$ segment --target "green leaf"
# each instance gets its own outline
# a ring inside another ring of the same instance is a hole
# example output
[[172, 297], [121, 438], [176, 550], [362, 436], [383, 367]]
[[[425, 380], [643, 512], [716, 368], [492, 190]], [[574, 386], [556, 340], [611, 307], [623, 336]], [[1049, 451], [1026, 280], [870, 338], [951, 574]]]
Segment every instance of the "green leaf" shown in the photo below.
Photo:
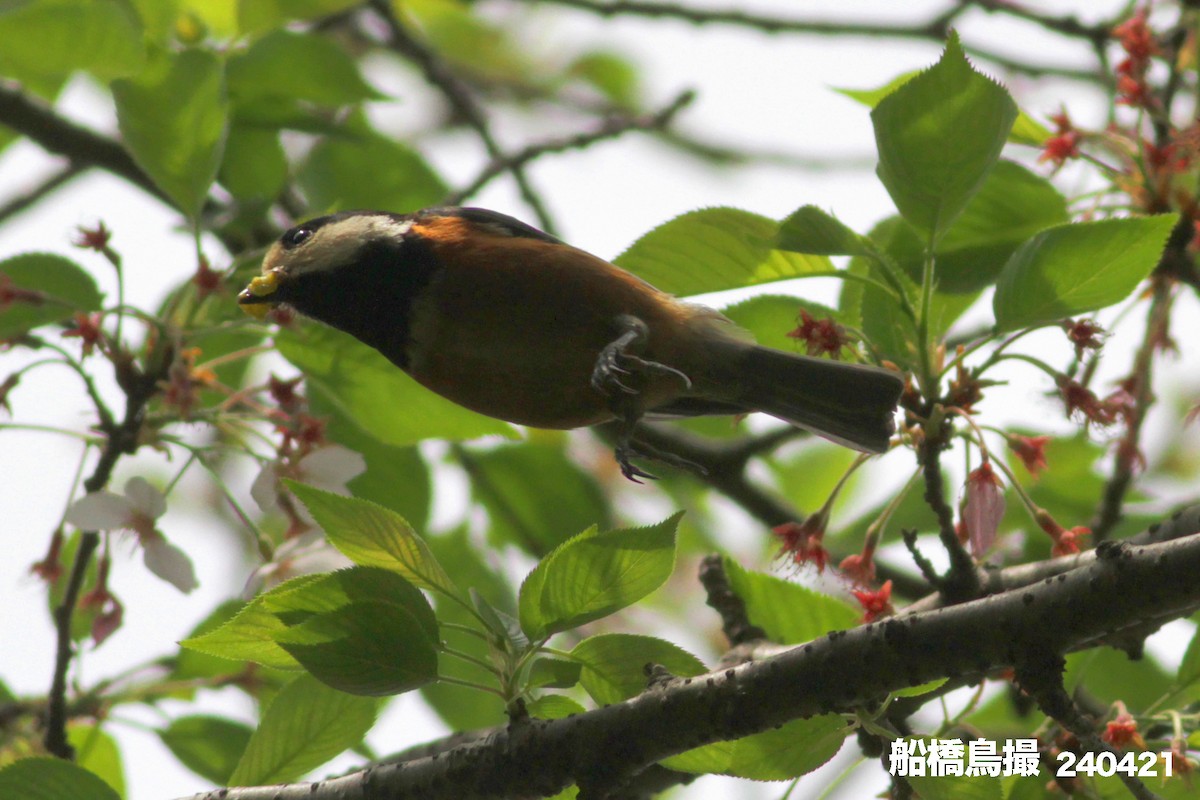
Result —
[[279, 669], [294, 670], [301, 668], [298, 662], [275, 642], [275, 636], [285, 630], [288, 625], [274, 613], [274, 609], [287, 610], [287, 594], [312, 585], [318, 585], [330, 578], [326, 575], [304, 575], [290, 580], [255, 598], [245, 605], [233, 618], [216, 628], [188, 638], [180, 643], [182, 647], [212, 656], [239, 661], [244, 660]]
[[298, 172], [297, 178], [308, 198], [310, 208], [327, 210], [360, 208], [407, 211], [435, 204], [448, 194], [448, 187], [421, 156], [404, 145], [371, 129], [360, 116], [352, 116], [336, 135], [325, 137], [315, 146]]
[[456, 594], [460, 591], [443, 569], [425, 542], [400, 515], [373, 502], [351, 497], [346, 497], [288, 480], [287, 486], [302, 502], [325, 532], [329, 542], [347, 557], [359, 565], [382, 568], [399, 574], [417, 586]]
[[593, 475], [582, 469], [566, 455], [565, 437], [540, 433], [527, 442], [477, 451], [459, 452], [459, 459], [471, 479], [471, 492], [487, 509], [490, 521], [488, 539], [498, 545], [511, 543], [536, 556], [544, 555], [570, 535], [594, 522], [606, 527], [611, 524], [612, 513], [606, 497]]
[[338, 107], [385, 97], [364, 80], [354, 59], [331, 38], [318, 34], [277, 30], [257, 40], [246, 51], [230, 58], [227, 71], [230, 95], [241, 104], [252, 104], [262, 97], [280, 96], [328, 107]]
[[405, 14], [412, 17], [433, 51], [449, 61], [457, 70], [482, 82], [499, 86], [520, 85], [535, 82], [545, 68], [538, 70], [531, 59], [527, 42], [515, 40], [508, 27], [499, 25], [484, 16], [474, 12], [470, 6], [456, 0], [405, 0], [404, 7]]
[[[326, 574], [302, 576], [288, 581], [251, 601], [224, 625], [181, 642], [183, 647], [223, 658], [250, 661], [277, 669], [294, 670], [301, 668], [320, 671], [321, 677], [351, 685], [401, 686], [437, 659], [432, 644], [438, 640], [437, 620], [420, 591], [399, 574], [384, 569], [361, 566]], [[392, 649], [411, 649], [401, 661], [372, 673], [371, 659], [387, 658]], [[369, 640], [361, 652], [344, 652], [365, 640]], [[377, 609], [358, 606], [387, 605], [375, 618], [371, 616]], [[366, 620], [355, 619], [357, 613], [365, 614]]]
[[245, 33], [254, 33], [276, 29], [293, 20], [312, 20], [333, 15], [359, 4], [359, 0], [255, 0], [251, 2], [243, 2], [237, 3], [238, 28]]
[[997, 329], [1004, 331], [1053, 323], [1064, 318], [1110, 306], [1126, 298], [1158, 263], [1168, 238], [1178, 219], [1176, 214], [1149, 217], [1107, 220], [1060, 226], [1046, 230], [1030, 239], [1013, 254], [1001, 273], [994, 301]]
[[670, 769], [703, 774], [715, 773], [762, 781], [786, 780], [806, 774], [826, 763], [837, 753], [851, 729], [839, 715], [830, 714], [806, 719], [793, 720], [778, 728], [736, 740], [713, 743], [663, 760], [662, 765]]
[[891, 693], [891, 697], [917, 697], [936, 690], [947, 682], [949, 678], [939, 678], [922, 684], [901, 689]]
[[247, 786], [292, 782], [348, 749], [359, 744], [373, 725], [379, 706], [379, 701], [354, 696], [328, 688], [310, 676], [303, 675], [283, 688], [267, 710], [245, 748], [244, 754], [229, 778], [228, 785]]
[[996, 162], [1017, 115], [1017, 108], [1005, 90], [997, 83], [975, 71], [965, 57], [956, 34], [951, 34], [941, 60], [880, 101], [871, 113], [880, 159], [877, 172], [903, 217], [922, 232], [924, 239], [935, 244], [953, 223], [980, 187]]
[[519, 616], [522, 629], [534, 641], [606, 616], [635, 603], [663, 584], [672, 573], [675, 556], [675, 533], [682, 511], [656, 525], [598, 533], [593, 528], [563, 543], [538, 564], [522, 585], [519, 598]]
[[275, 338], [280, 354], [304, 373], [328, 401], [363, 430], [389, 445], [407, 446], [432, 437], [459, 440], [491, 435], [516, 436], [514, 429], [506, 423], [466, 410], [424, 388], [377, 352], [348, 335], [319, 324], [305, 324], [291, 330], [281, 330]]
[[362, 455], [367, 469], [348, 483], [347, 487], [354, 496], [380, 504], [399, 514], [417, 528], [424, 528], [433, 498], [429, 468], [416, 446], [399, 447], [382, 442], [370, 432], [360, 428], [352, 418], [326, 398], [322, 390], [313, 385], [309, 387], [308, 398], [311, 412], [326, 420], [326, 432], [330, 439]]
[[[834, 87], [834, 91], [873, 109], [879, 102], [920, 73], [916, 71], [911, 71], [900, 75], [880, 87], [873, 89], [855, 89]], [[1019, 111], [1008, 138], [1009, 142], [1041, 147], [1052, 134], [1048, 129], [1023, 110]]]
[[777, 222], [753, 213], [731, 208], [708, 208], [684, 214], [661, 225], [643, 236], [613, 262], [664, 291], [682, 296], [739, 288], [832, 270], [832, 265], [826, 257], [784, 252], [775, 248], [780, 226]]
[[384, 601], [357, 602], [310, 617], [276, 635], [276, 641], [316, 678], [331, 687], [354, 695], [379, 696], [403, 693], [437, 679], [436, 638], [431, 638], [420, 617], [401, 605]]
[[355, 694], [376, 695], [402, 693], [437, 677], [438, 623], [424, 595], [401, 575], [382, 568], [358, 566], [325, 575], [283, 592], [267, 593], [265, 607], [283, 626], [266, 631], [273, 641], [319, 680], [337, 689]]
[[102, 297], [92, 276], [72, 260], [58, 255], [46, 253], [25, 253], [0, 261], [0, 285], [7, 284], [8, 289], [18, 289], [37, 293], [37, 297], [26, 301], [19, 298], [0, 310], [0, 339], [12, 338], [42, 325], [58, 322], [70, 318], [74, 312], [88, 312], [98, 310], [102, 304]]
[[188, 217], [196, 220], [220, 165], [227, 125], [228, 108], [221, 59], [210, 51], [191, 49], [176, 53], [153, 51], [146, 68], [135, 77], [113, 81], [112, 88], [121, 136], [135, 161]]
[[945, 776], [915, 776], [906, 778], [923, 800], [1000, 800], [1003, 796], [1003, 784], [999, 778], [987, 776], [968, 776], [949, 775]]
[[872, 249], [868, 241], [830, 214], [813, 205], [806, 205], [796, 210], [781, 223], [778, 241], [779, 250], [822, 255], [871, 255]]
[[1068, 655], [1064, 684], [1071, 693], [1082, 687], [1101, 704], [1108, 705], [1118, 700], [1125, 702], [1132, 713], [1137, 714], [1154, 705], [1169, 692], [1172, 685], [1172, 677], [1149, 655], [1134, 661], [1125, 653], [1106, 646]]
[[579, 663], [558, 658], [541, 657], [534, 661], [531, 666], [527, 683], [528, 688], [547, 688], [566, 689], [574, 686], [579, 683], [582, 667]]
[[[488, 605], [497, 613], [515, 611], [515, 594], [502, 573], [486, 560], [492, 555], [477, 544], [464, 525], [438, 536], [430, 536], [428, 543], [442, 564], [460, 585], [471, 587], [473, 595], [486, 596]], [[494, 694], [440, 680], [421, 689], [422, 696], [452, 730], [472, 730], [498, 724], [506, 719], [505, 704]], [[487, 642], [461, 628], [478, 631], [479, 622], [467, 609], [443, 595], [435, 595], [437, 617], [442, 622], [441, 632], [445, 647], [467, 654], [486, 663], [491, 656]], [[490, 684], [495, 681], [494, 675], [478, 666], [457, 658], [443, 658], [439, 665], [439, 677]], [[502, 616], [497, 628], [505, 628], [507, 624]]]
[[640, 74], [637, 68], [625, 57], [612, 52], [594, 51], [582, 55], [567, 67], [565, 75], [580, 80], [592, 86], [612, 103], [620, 108], [633, 109], [637, 107], [640, 91]]
[[0, 797], [27, 800], [120, 800], [120, 796], [98, 776], [78, 765], [61, 759], [46, 757], [30, 757], [15, 761], [0, 770]]
[[183, 765], [193, 772], [218, 786], [233, 785], [229, 779], [244, 752], [252, 734], [251, 728], [245, 724], [224, 718], [212, 716], [193, 715], [175, 719], [164, 729], [158, 732], [159, 738]]
[[578, 644], [571, 652], [573, 659], [582, 666], [579, 682], [597, 704], [601, 705], [619, 702], [641, 694], [647, 687], [645, 668], [648, 664], [662, 665], [674, 676], [691, 677], [703, 674], [708, 670], [697, 657], [670, 642], [650, 636], [626, 634], [600, 634], [588, 638]]
[[281, 192], [288, 178], [288, 164], [277, 131], [243, 124], [234, 124], [229, 131], [219, 172], [220, 183], [240, 201], [270, 202]]
[[121, 756], [116, 740], [97, 725], [74, 722], [67, 727], [68, 743], [75, 749], [75, 763], [92, 773], [100, 777], [116, 792], [123, 797], [126, 793], [126, 787]]
[[758, 295], [722, 309], [722, 313], [740, 327], [751, 332], [759, 344], [790, 352], [802, 353], [801, 343], [787, 335], [799, 325], [801, 309], [807, 311], [816, 318], [832, 317], [839, 322], [845, 322], [844, 317], [839, 311], [792, 296], [782, 295]]
[[550, 694], [541, 696], [527, 705], [527, 710], [532, 718], [549, 720], [565, 718], [573, 714], [584, 713], [586, 709], [578, 702], [566, 696]]
[[[890, 294], [874, 286], [847, 282], [843, 287], [840, 304], [843, 317], [852, 323], [853, 316], [861, 316], [861, 328], [872, 345], [884, 357], [908, 368], [918, 364], [913, 323]], [[892, 217], [879, 222], [870, 233], [870, 238], [895, 262], [901, 264], [921, 251], [922, 246], [914, 229], [899, 217]], [[975, 294], [953, 294], [934, 292], [930, 310], [930, 335], [935, 340], [941, 337], [949, 328], [976, 300]], [[851, 260], [849, 271], [884, 282], [885, 277], [881, 267], [866, 258], [856, 257]], [[919, 287], [902, 273], [893, 273], [914, 306], [918, 305]]]
[[1176, 675], [1175, 682], [1180, 690], [1188, 690], [1200, 681], [1200, 628], [1196, 629], [1190, 640]]
[[818, 593], [799, 585], [768, 574], [748, 571], [731, 559], [725, 557], [724, 564], [734, 593], [745, 601], [748, 618], [765, 631], [771, 640], [781, 644], [794, 644], [811, 641], [831, 631], [852, 628], [858, 624], [861, 612], [840, 599]]
[[145, 57], [140, 20], [130, 5], [114, 0], [38, 0], [37, 2], [7, 3], [0, 11], [0, 74], [36, 83], [67, 76], [77, 70], [87, 70], [103, 81], [137, 72]]
[[[937, 285], [939, 291], [952, 293], [975, 292], [994, 282], [1015, 250], [1030, 237], [1049, 227], [1063, 224], [1069, 220], [1066, 200], [1050, 182], [1013, 162], [1002, 160], [997, 163], [979, 191], [971, 200], [951, 229], [942, 238], [935, 249]], [[914, 280], [920, 281], [922, 256], [919, 252], [900, 262]]]

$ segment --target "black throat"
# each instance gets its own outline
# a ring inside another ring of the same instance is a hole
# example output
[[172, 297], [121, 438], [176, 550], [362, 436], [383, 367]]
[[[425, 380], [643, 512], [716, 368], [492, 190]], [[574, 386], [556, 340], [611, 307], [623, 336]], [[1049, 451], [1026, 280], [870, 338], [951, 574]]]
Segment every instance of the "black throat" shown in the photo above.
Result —
[[400, 368], [408, 369], [407, 349], [410, 331], [410, 312], [414, 299], [429, 282], [437, 268], [429, 243], [417, 236], [401, 241], [375, 241], [364, 246], [356, 262], [341, 267], [309, 273], [296, 277], [281, 298], [301, 313], [349, 334], [377, 350]]

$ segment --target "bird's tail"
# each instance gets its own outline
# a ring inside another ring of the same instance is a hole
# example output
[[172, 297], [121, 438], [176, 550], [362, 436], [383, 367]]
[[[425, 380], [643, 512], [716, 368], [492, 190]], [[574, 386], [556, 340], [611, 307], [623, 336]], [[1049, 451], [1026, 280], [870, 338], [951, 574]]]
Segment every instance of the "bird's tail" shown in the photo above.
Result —
[[894, 413], [905, 382], [898, 373], [877, 367], [806, 357], [740, 341], [728, 340], [712, 344], [716, 347], [707, 372], [716, 382], [711, 391], [712, 398], [732, 403], [746, 411], [759, 411], [781, 419], [845, 446], [869, 452], [885, 452], [894, 429]]

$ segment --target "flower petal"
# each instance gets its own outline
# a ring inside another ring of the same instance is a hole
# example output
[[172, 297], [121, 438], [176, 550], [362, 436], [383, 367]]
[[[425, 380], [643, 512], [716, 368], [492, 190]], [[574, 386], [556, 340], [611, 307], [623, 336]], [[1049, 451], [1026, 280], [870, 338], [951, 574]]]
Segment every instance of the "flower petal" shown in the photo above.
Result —
[[184, 593], [189, 593], [198, 586], [192, 563], [186, 554], [160, 535], [143, 543], [143, 556], [146, 567], [157, 576], [171, 584]]
[[136, 509], [149, 518], [156, 519], [162, 516], [166, 510], [166, 502], [163, 494], [142, 477], [133, 477], [126, 483], [125, 494]]
[[106, 491], [99, 491], [87, 495], [73, 503], [66, 511], [65, 521], [74, 526], [83, 530], [118, 530], [129, 526], [136, 511], [131, 502], [125, 497]]
[[365, 460], [361, 454], [339, 445], [329, 445], [313, 452], [303, 458], [299, 465], [300, 478], [303, 482], [332, 491], [345, 492], [345, 484], [366, 470]]
[[275, 463], [271, 462], [264, 465], [253, 482], [249, 492], [262, 511], [270, 511], [276, 508], [278, 501], [278, 476]]

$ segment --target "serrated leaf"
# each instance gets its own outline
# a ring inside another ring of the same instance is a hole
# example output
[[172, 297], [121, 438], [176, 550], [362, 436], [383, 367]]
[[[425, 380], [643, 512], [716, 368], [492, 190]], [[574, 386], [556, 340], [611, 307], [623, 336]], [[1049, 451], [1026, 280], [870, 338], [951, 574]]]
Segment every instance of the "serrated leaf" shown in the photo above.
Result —
[[1159, 216], [1079, 223], [1051, 228], [1033, 237], [1016, 251], [1005, 266], [998, 282], [994, 303], [997, 329], [1005, 331], [1054, 323], [1064, 318], [1110, 306], [1126, 298], [1156, 266], [1178, 218], [1174, 213]]
[[765, 631], [771, 640], [781, 644], [794, 644], [811, 641], [832, 631], [852, 628], [858, 624], [861, 612], [840, 599], [818, 593], [798, 584], [764, 573], [748, 571], [731, 559], [725, 557], [724, 565], [734, 593], [745, 601], [748, 618]]
[[276, 337], [277, 349], [288, 361], [305, 373], [306, 379], [316, 385], [328, 402], [350, 418], [360, 429], [367, 431], [384, 443], [396, 446], [408, 446], [427, 439], [439, 438], [459, 440], [495, 435], [516, 438], [515, 430], [508, 424], [470, 411], [442, 398], [419, 384], [377, 352], [348, 335], [323, 325], [305, 324], [294, 330], [281, 330]]
[[287, 486], [305, 506], [325, 532], [330, 543], [347, 557], [359, 565], [383, 568], [399, 574], [419, 587], [439, 590], [453, 595], [461, 592], [445, 572], [425, 542], [399, 514], [370, 501], [339, 495], [288, 480]]
[[879, 155], [877, 173], [904, 218], [935, 244], [954, 222], [980, 187], [996, 162], [1017, 116], [1017, 107], [1001, 85], [975, 71], [966, 58], [956, 34], [951, 34], [940, 62], [916, 76], [881, 101], [871, 112]]
[[793, 720], [778, 728], [736, 740], [713, 743], [663, 760], [662, 765], [670, 769], [702, 774], [714, 773], [762, 781], [786, 780], [806, 774], [830, 760], [840, 749], [846, 737], [852, 730], [839, 715], [830, 714], [807, 719]]
[[0, 310], [0, 339], [12, 338], [42, 325], [69, 319], [73, 313], [95, 311], [101, 307], [102, 297], [92, 276], [72, 260], [58, 255], [46, 253], [25, 253], [0, 261], [0, 285], [6, 284], [9, 289], [29, 291], [37, 294], [27, 301], [18, 299]]
[[377, 700], [354, 696], [328, 688], [309, 675], [303, 675], [283, 688], [267, 710], [246, 746], [244, 754], [229, 778], [228, 785], [247, 786], [291, 782], [359, 743], [374, 724], [379, 705]]
[[[971, 200], [951, 229], [942, 238], [935, 249], [937, 286], [940, 292], [960, 293], [977, 291], [994, 282], [1015, 250], [1030, 237], [1047, 228], [1065, 223], [1069, 220], [1066, 200], [1050, 182], [1016, 163], [1001, 160], [995, 166], [976, 195]], [[916, 282], [921, 279], [921, 255], [900, 262]]]
[[275, 642], [274, 636], [286, 629], [286, 625], [272, 610], [270, 603], [282, 607], [284, 597], [289, 593], [329, 579], [327, 575], [304, 575], [290, 580], [253, 599], [228, 621], [216, 628], [186, 639], [180, 643], [182, 647], [209, 655], [232, 660], [244, 660], [279, 669], [294, 670], [301, 668], [298, 662]]
[[189, 218], [196, 220], [220, 165], [228, 119], [228, 104], [225, 92], [223, 65], [217, 55], [206, 50], [190, 49], [175, 53], [160, 50], [151, 52], [146, 68], [135, 77], [113, 81], [112, 88], [122, 139], [136, 162]]
[[47, 757], [31, 757], [17, 760], [0, 769], [0, 797], [27, 800], [120, 800], [120, 796], [99, 777], [78, 765], [62, 759]]
[[867, 241], [832, 215], [813, 205], [806, 205], [796, 210], [781, 222], [777, 246], [782, 250], [821, 255], [870, 255], [871, 249]]
[[218, 786], [232, 785], [230, 779], [251, 738], [252, 729], [243, 723], [221, 717], [197, 715], [176, 718], [163, 730], [158, 731], [159, 738], [183, 765], [193, 772]]
[[616, 703], [633, 697], [646, 690], [647, 678], [644, 669], [647, 664], [656, 664], [666, 668], [674, 676], [691, 677], [705, 673], [707, 668], [697, 657], [670, 642], [650, 636], [626, 634], [599, 634], [588, 638], [578, 644], [571, 652], [572, 657], [582, 666], [579, 682], [598, 705]]
[[675, 555], [675, 533], [682, 511], [657, 525], [599, 533], [589, 530], [563, 543], [538, 564], [520, 588], [519, 615], [522, 628], [533, 641], [609, 615], [638, 601], [664, 583], [673, 571]]
[[750, 212], [731, 208], [709, 208], [683, 214], [661, 225], [643, 236], [613, 262], [619, 266], [641, 277], [663, 291], [682, 296], [739, 288], [830, 270], [832, 266], [827, 257], [784, 252], [775, 248], [780, 223]]
[[431, 639], [419, 615], [400, 605], [383, 601], [361, 601], [309, 617], [276, 635], [276, 641], [318, 680], [340, 691], [356, 695], [381, 696], [403, 693], [437, 679], [437, 661], [436, 638]]
[[[838, 87], [833, 87], [834, 91], [873, 109], [879, 102], [920, 73], [916, 70], [899, 75], [882, 86], [872, 89], [857, 89]], [[1052, 134], [1048, 129], [1022, 109], [1020, 109], [1009, 136], [1009, 142], [1041, 147]]]

